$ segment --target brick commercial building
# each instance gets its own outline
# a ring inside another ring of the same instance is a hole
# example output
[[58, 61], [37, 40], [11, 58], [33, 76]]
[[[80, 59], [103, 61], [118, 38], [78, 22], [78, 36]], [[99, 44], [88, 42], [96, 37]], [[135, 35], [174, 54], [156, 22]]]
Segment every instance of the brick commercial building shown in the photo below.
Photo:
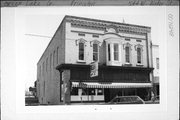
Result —
[[116, 22], [70, 16], [65, 16], [39, 61], [37, 65], [37, 95], [41, 104], [59, 104], [61, 103], [68, 104], [72, 102], [100, 102], [98, 101], [108, 102], [116, 96], [122, 96], [137, 95], [146, 100], [151, 100], [151, 92], [154, 81], [153, 70], [153, 65], [151, 35], [151, 28], [149, 27]]

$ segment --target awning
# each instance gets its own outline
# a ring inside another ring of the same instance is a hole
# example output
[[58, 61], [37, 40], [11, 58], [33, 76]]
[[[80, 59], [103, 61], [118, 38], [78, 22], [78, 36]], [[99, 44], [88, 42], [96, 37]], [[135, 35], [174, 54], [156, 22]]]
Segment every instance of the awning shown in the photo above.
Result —
[[72, 87], [76, 87], [89, 88], [145, 88], [152, 87], [152, 84], [150, 83], [102, 83], [88, 82], [79, 82], [81, 83], [77, 82], [72, 82]]

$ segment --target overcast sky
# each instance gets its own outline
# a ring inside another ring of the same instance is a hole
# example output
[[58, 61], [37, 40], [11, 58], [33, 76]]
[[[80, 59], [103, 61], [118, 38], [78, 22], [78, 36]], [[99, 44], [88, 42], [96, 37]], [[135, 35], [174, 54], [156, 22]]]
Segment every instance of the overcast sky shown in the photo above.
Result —
[[[22, 78], [25, 80], [25, 87], [26, 89], [34, 85], [34, 82], [37, 78], [37, 63], [44, 51], [61, 22], [65, 15], [81, 16], [82, 17], [92, 18], [111, 21], [122, 22], [124, 18], [125, 23], [132, 24], [147, 26], [151, 27], [152, 31], [151, 38], [153, 42], [153, 44], [159, 45], [160, 38], [161, 40], [162, 38], [162, 33], [160, 34], [163, 28], [162, 19], [158, 12], [159, 9], [154, 9], [146, 7], [147, 8], [142, 8], [136, 7], [132, 9], [127, 8], [129, 7], [109, 8], [107, 9], [103, 7], [102, 8], [98, 7], [85, 9], [80, 7], [68, 8], [58, 8], [54, 7], [56, 8], [51, 8], [47, 9], [43, 8], [39, 9], [40, 8], [32, 9], [24, 9], [18, 10], [15, 12], [19, 13], [16, 18], [17, 22], [19, 20], [23, 22], [24, 22], [24, 24], [20, 22], [16, 23], [16, 28], [21, 36], [23, 36], [23, 40], [18, 39], [17, 50], [18, 55], [18, 59], [22, 59], [21, 64], [23, 69], [25, 70], [21, 70], [21, 74], [25, 77]], [[22, 29], [23, 27], [22, 33], [19, 29], [19, 23], [21, 26]], [[38, 36], [33, 36], [36, 35]]]

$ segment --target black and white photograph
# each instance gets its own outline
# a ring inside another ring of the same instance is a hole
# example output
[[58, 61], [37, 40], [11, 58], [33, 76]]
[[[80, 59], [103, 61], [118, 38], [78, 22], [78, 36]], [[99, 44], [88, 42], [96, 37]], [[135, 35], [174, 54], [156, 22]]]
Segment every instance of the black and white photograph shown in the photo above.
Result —
[[[142, 119], [148, 120], [156, 118], [159, 120], [169, 120], [166, 116], [162, 116], [169, 107], [169, 99], [175, 98], [173, 104], [177, 104], [177, 98], [173, 96], [177, 86], [171, 87], [167, 87], [171, 84], [170, 80], [176, 80], [167, 75], [171, 73], [168, 68], [169, 58], [167, 54], [171, 54], [178, 58], [173, 53], [166, 51], [171, 49], [168, 40], [173, 39], [177, 42], [177, 28], [173, 26], [177, 24], [177, 12], [175, 9], [171, 11], [163, 7], [92, 7], [85, 8], [83, 7], [54, 7], [48, 8], [44, 7], [36, 8], [22, 8], [14, 9], [13, 14], [7, 13], [14, 16], [14, 23], [9, 22], [8, 26], [13, 26], [13, 36], [7, 34], [7, 37], [11, 37], [15, 40], [5, 44], [13, 44], [14, 48], [8, 47], [11, 52], [12, 56], [15, 61], [10, 65], [5, 64], [9, 69], [8, 73], [12, 73], [13, 79], [6, 81], [9, 88], [14, 89], [8, 96], [11, 97], [10, 103], [16, 106], [11, 110], [18, 114], [24, 114], [18, 118], [24, 118], [25, 114], [32, 114], [32, 118], [37, 119], [35, 113], [46, 119], [51, 119], [50, 113], [55, 115], [54, 119], [59, 119], [59, 115], [70, 120], [69, 115], [75, 116], [74, 119], [78, 119], [78, 113], [83, 113], [83, 118], [88, 113], [93, 113], [97, 115], [90, 115], [87, 119], [93, 119], [102, 117], [105, 119], [117, 118], [117, 114], [114, 116], [112, 115], [118, 112], [124, 120], [129, 120], [133, 118]], [[7, 86], [1, 86], [6, 90], [8, 90]], [[127, 113], [131, 113], [133, 115], [128, 117]], [[172, 115], [172, 118], [176, 118], [176, 115]], [[152, 117], [149, 113], [153, 113]], [[6, 97], [2, 100], [7, 100]]]
[[[89, 104], [140, 104], [159, 103], [159, 50], [158, 39], [153, 43], [151, 36], [152, 35], [150, 26], [131, 24], [131, 21], [121, 17], [114, 17], [115, 21], [109, 21], [100, 19], [96, 19], [76, 16], [65, 15], [56, 30], [50, 41], [37, 62], [37, 78], [34, 82], [34, 86], [30, 86], [26, 94], [26, 105], [33, 105], [33, 102], [39, 105], [64, 104], [80, 104], [84, 105]], [[26, 33], [28, 39], [38, 39], [38, 37], [49, 37], [45, 34], [41, 35], [34, 33]], [[28, 26], [34, 29], [40, 28], [35, 22], [34, 25]], [[41, 33], [41, 27], [38, 33]], [[112, 18], [109, 14], [109, 18]], [[121, 20], [118, 23], [117, 20]], [[146, 22], [142, 22], [143, 25]]]

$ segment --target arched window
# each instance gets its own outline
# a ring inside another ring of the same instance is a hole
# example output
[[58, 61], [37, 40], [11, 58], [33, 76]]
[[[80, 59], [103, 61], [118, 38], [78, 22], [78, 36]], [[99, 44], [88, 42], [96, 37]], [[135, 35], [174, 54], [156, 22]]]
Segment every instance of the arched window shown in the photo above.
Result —
[[93, 43], [93, 61], [98, 61], [98, 44], [97, 43]]
[[85, 61], [86, 59], [86, 54], [85, 54], [86, 52], [85, 48], [86, 44], [87, 41], [81, 38], [79, 39], [77, 39], [76, 42], [76, 46], [78, 46], [78, 56], [77, 60], [78, 58], [78, 62], [87, 62]]
[[142, 65], [143, 63], [143, 58], [142, 60], [143, 56], [143, 45], [139, 44], [137, 44], [136, 46], [135, 44], [135, 49], [137, 53], [137, 64]]
[[140, 64], [142, 63], [142, 55], [141, 48], [137, 48], [137, 63]]
[[98, 61], [99, 59], [99, 50], [100, 42], [98, 40], [94, 40], [90, 42], [90, 45], [93, 49], [93, 61]]
[[85, 60], [84, 55], [84, 48], [85, 46], [83, 42], [80, 42], [79, 45], [79, 60]]
[[130, 63], [130, 48], [131, 47], [127, 46], [125, 48], [125, 59], [126, 63]]

